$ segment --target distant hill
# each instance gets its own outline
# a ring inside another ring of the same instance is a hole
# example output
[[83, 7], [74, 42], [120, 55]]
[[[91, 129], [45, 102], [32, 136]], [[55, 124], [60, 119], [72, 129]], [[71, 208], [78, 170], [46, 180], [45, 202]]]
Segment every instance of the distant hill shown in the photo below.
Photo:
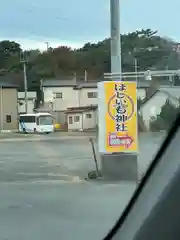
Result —
[[[45, 78], [61, 78], [61, 76], [73, 76], [76, 74], [77, 77], [84, 75], [85, 69], [87, 72], [87, 79], [94, 79], [101, 78], [105, 72], [110, 72], [110, 40], [108, 38], [104, 40], [97, 43], [98, 44], [86, 43], [81, 49], [73, 50], [65, 46], [61, 46], [54, 49], [51, 48], [47, 51], [43, 53], [35, 49], [25, 52], [24, 56], [27, 61], [28, 83], [29, 89], [34, 89], [39, 88], [40, 79]], [[134, 32], [121, 36], [122, 40], [122, 65], [123, 71], [134, 71], [135, 58], [138, 64], [138, 70], [144, 71], [148, 69], [180, 69], [180, 55], [178, 49], [179, 44], [169, 39], [158, 36], [157, 32], [150, 29], [143, 30]], [[23, 86], [23, 66], [20, 60], [22, 57], [22, 50], [20, 45], [12, 41], [6, 40], [0, 42], [0, 75], [10, 80]]]

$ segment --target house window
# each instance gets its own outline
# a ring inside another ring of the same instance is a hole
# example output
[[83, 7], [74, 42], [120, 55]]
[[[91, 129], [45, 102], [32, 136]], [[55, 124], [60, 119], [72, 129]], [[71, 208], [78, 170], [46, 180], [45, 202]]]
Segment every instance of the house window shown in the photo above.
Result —
[[53, 93], [53, 95], [54, 99], [62, 99], [63, 97], [63, 93], [61, 92], [57, 92]]
[[96, 92], [88, 92], [87, 94], [88, 98], [97, 98], [98, 97], [98, 93]]
[[69, 119], [69, 124], [73, 124], [73, 119], [71, 115], [68, 119]]
[[11, 123], [11, 115], [6, 115], [6, 121], [7, 123]]
[[80, 121], [80, 117], [78, 116], [74, 116], [74, 122], [79, 122]]
[[92, 118], [92, 114], [86, 114], [86, 118]]

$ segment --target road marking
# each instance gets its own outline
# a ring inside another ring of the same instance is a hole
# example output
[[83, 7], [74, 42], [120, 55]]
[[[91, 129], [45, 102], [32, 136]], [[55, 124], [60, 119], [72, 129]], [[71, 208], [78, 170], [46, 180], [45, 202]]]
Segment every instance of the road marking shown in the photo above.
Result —
[[[63, 179], [51, 180], [44, 180], [47, 181], [62, 181], [75, 182], [79, 182], [83, 181], [78, 177], [80, 176], [74, 176], [66, 174], [62, 174], [46, 173], [45, 174], [39, 173], [18, 173], [17, 175], [25, 176], [40, 177], [47, 177], [45, 176], [52, 177], [58, 177]], [[40, 181], [42, 180], [38, 180], [36, 181]]]
[[[44, 167], [45, 168], [49, 166], [58, 167], [59, 169], [59, 174], [49, 173], [44, 174], [47, 175], [49, 177], [54, 177], [67, 178], [65, 179], [60, 179], [56, 181], [59, 181], [75, 183], [80, 182], [82, 181], [79, 176], [75, 176], [61, 173], [61, 167], [67, 167], [65, 163], [65, 162], [62, 161], [61, 156], [58, 149], [58, 147], [56, 151], [51, 144], [52, 148], [43, 142], [40, 143], [35, 145], [37, 151], [40, 156], [45, 158], [44, 165], [39, 166], [42, 168]], [[37, 174], [35, 175], [41, 175], [42, 173]], [[51, 180], [49, 181], [53, 181], [55, 180]]]
[[7, 185], [7, 184], [10, 185], [19, 185], [23, 184], [22, 185], [26, 184], [26, 185], [30, 184], [28, 185], [37, 184], [54, 184], [52, 185], [57, 184], [77, 184], [84, 183], [89, 184], [88, 182], [82, 179], [83, 180], [78, 180], [73, 179], [69, 180], [39, 180], [23, 181], [17, 181], [11, 182], [5, 181], [1, 182], [0, 186], [1, 185], [4, 185], [2, 184]]

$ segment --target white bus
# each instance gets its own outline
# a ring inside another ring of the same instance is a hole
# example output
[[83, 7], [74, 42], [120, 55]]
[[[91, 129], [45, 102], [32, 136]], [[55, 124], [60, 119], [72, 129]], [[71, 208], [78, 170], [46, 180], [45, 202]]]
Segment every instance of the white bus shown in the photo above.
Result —
[[51, 114], [47, 113], [33, 113], [31, 114], [21, 114], [19, 117], [19, 132], [28, 133], [50, 133], [54, 131], [54, 129], [53, 118]]

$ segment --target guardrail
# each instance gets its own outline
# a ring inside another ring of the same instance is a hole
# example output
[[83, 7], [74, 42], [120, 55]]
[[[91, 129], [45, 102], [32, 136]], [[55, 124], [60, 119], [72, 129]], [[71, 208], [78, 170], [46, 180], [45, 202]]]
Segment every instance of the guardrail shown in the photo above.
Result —
[[177, 75], [180, 76], [180, 70], [165, 70], [157, 71], [151, 70], [153, 71], [147, 70], [149, 71], [130, 72], [114, 73], [104, 73], [104, 78], [131, 78], [142, 77], [146, 78], [154, 76], [162, 77], [165, 76], [173, 76]]

